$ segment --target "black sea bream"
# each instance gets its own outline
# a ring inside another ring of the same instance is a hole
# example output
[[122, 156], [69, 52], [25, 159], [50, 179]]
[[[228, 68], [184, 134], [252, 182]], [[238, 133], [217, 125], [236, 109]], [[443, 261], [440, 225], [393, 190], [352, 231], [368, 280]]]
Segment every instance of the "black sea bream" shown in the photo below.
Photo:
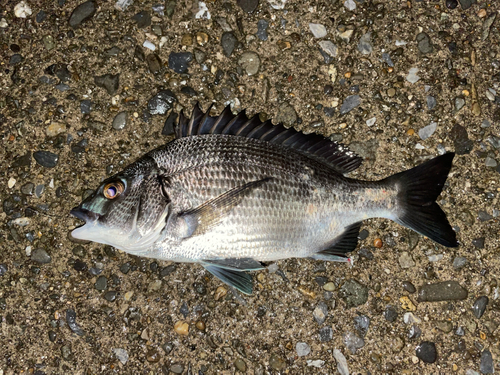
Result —
[[362, 160], [342, 145], [318, 135], [307, 135], [267, 121], [262, 123], [257, 115], [249, 120], [243, 111], [234, 116], [228, 107], [218, 116], [211, 116], [196, 106], [190, 119], [181, 115], [175, 130], [176, 139], [148, 153], [117, 174], [105, 180], [92, 195], [70, 212], [87, 223], [72, 232], [73, 237], [110, 245], [134, 255], [173, 261], [199, 263], [219, 279], [247, 294], [252, 293], [252, 279], [246, 271], [263, 269], [262, 262], [295, 257], [339, 261], [347, 260], [346, 254], [355, 249], [362, 220], [378, 217], [390, 219], [448, 247], [458, 246], [456, 236], [444, 213], [435, 201], [440, 194], [452, 164], [454, 154], [450, 153], [437, 157], [409, 170], [378, 181], [355, 180], [344, 176], [358, 167]]

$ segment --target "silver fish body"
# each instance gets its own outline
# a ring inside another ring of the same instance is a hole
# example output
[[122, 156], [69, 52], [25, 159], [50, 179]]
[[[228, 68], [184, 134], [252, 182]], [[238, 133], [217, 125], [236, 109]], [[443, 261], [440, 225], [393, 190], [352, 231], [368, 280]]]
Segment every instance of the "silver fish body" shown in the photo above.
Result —
[[[308, 257], [327, 260], [344, 260], [347, 253], [355, 248], [361, 220], [375, 217], [388, 218], [419, 232], [446, 246], [457, 246], [455, 235], [435, 200], [440, 193], [451, 165], [453, 154], [446, 154], [413, 169], [380, 181], [361, 181], [348, 178], [343, 175], [359, 165], [359, 158], [341, 145], [321, 139], [321, 147], [307, 145], [308, 136], [285, 128], [280, 128], [241, 116], [231, 116], [226, 111], [218, 117], [212, 117], [196, 109], [190, 121], [182, 118], [177, 129], [177, 139], [147, 154], [118, 174], [104, 181], [94, 194], [71, 212], [87, 223], [73, 231], [73, 237], [109, 244], [132, 254], [166, 260], [200, 263], [220, 279], [246, 293], [251, 293], [251, 280], [245, 271], [263, 268], [260, 262], [295, 257]], [[278, 133], [272, 139], [265, 131]], [[235, 134], [245, 128], [247, 135]]]

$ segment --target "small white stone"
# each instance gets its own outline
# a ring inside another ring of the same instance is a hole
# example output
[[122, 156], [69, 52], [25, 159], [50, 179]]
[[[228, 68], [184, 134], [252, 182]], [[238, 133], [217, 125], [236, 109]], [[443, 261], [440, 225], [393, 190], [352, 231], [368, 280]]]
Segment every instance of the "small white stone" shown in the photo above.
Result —
[[356, 10], [356, 2], [355, 4], [354, 0], [346, 0], [344, 3], [344, 5], [348, 10], [353, 11], [355, 8]]
[[402, 40], [396, 40], [395, 45], [398, 46], [403, 46], [407, 44], [407, 42]]
[[425, 140], [433, 135], [437, 128], [437, 123], [435, 122], [431, 122], [430, 124], [419, 130], [418, 134], [422, 140]]
[[342, 375], [349, 375], [349, 371], [346, 358], [345, 357], [340, 350], [334, 348], [333, 355], [337, 363], [337, 371]]
[[133, 4], [133, 0], [118, 0], [115, 4], [115, 8], [122, 11], [126, 9], [131, 5]]
[[320, 41], [319, 44], [322, 50], [332, 57], [336, 57], [337, 55], [337, 50], [338, 52], [337, 46], [330, 41], [328, 40], [322, 40], [324, 41]]
[[27, 246], [25, 249], [26, 256], [30, 257], [31, 256], [32, 248], [31, 246]]
[[436, 254], [428, 256], [429, 261], [432, 262], [436, 262], [442, 260], [444, 256], [443, 254]]
[[422, 322], [420, 318], [416, 317], [413, 313], [409, 312], [406, 312], [403, 317], [404, 323], [408, 325], [416, 323], [416, 324], [420, 324]]
[[417, 68], [411, 68], [409, 71], [409, 73], [406, 78], [407, 81], [413, 84], [420, 80], [420, 78], [416, 73], [420, 70]]
[[8, 186], [9, 188], [13, 188], [16, 182], [16, 179], [12, 177], [8, 180]]
[[353, 34], [354, 30], [347, 30], [338, 35], [343, 40], [348, 43], [350, 40]]
[[201, 0], [198, 4], [198, 11], [195, 15], [195, 18], [198, 19], [211, 19], [211, 15], [205, 2], [201, 2]]
[[319, 360], [307, 360], [306, 362], [308, 367], [309, 366], [316, 367], [316, 368], [320, 368], [324, 366], [325, 361], [321, 360], [317, 359]]
[[488, 89], [485, 93], [485, 94], [488, 99], [489, 100], [493, 102], [494, 100], [495, 102], [495, 97]]
[[124, 349], [120, 348], [113, 348], [112, 350], [117, 358], [118, 358], [120, 362], [124, 365], [126, 364], [129, 358], [128, 352]]
[[144, 47], [149, 49], [153, 51], [155, 51], [156, 47], [153, 43], [147, 40], [143, 43], [143, 45]]
[[327, 31], [325, 26], [321, 24], [311, 23], [309, 23], [309, 27], [311, 32], [315, 38], [322, 38], [326, 36], [327, 35]]
[[7, 28], [8, 26], [8, 24], [5, 18], [1, 18], [0, 21], [0, 28]]
[[25, 18], [31, 15], [32, 13], [32, 11], [30, 7], [25, 1], [20, 1], [14, 8], [14, 13], [16, 17], [21, 18]]
[[160, 38], [159, 47], [160, 49], [167, 43], [168, 39], [166, 36], [164, 36]]
[[49, 183], [49, 187], [53, 189], [54, 187], [54, 179], [52, 178]]
[[284, 9], [285, 5], [287, 1], [288, 0], [267, 0], [270, 5], [273, 9], [279, 10]]
[[[330, 77], [331, 82], [334, 83], [336, 81], [337, 75], [337, 70], [335, 66], [333, 65], [329, 65], [328, 69], [328, 73]], [[338, 104], [338, 100], [337, 103], [335, 106], [339, 105]]]
[[269, 272], [271, 273], [275, 273], [278, 269], [278, 265], [276, 263], [272, 263], [274, 264], [271, 264], [267, 267]]
[[367, 120], [366, 121], [366, 125], [370, 127], [371, 126], [373, 126], [376, 122], [376, 117], [373, 117]]
[[21, 227], [24, 227], [30, 224], [31, 223], [31, 219], [28, 217], [20, 217], [22, 218], [18, 218], [12, 221], [12, 223]]
[[421, 145], [423, 144], [417, 143], [415, 146], [416, 149], [421, 150], [425, 149], [425, 146]]

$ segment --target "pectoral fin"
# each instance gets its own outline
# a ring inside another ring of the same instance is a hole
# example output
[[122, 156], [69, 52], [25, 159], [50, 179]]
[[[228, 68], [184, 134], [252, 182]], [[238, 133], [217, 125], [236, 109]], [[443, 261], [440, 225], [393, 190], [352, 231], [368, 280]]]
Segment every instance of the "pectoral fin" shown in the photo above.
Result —
[[253, 283], [252, 278], [247, 272], [241, 271], [237, 271], [209, 264], [203, 264], [203, 266], [206, 270], [225, 283], [243, 293], [248, 295], [252, 294], [253, 287]]
[[313, 255], [312, 258], [318, 260], [332, 261], [343, 262], [348, 262], [349, 258], [344, 254], [351, 252], [356, 248], [358, 240], [358, 236], [362, 222], [358, 222], [351, 225], [347, 227], [345, 231], [339, 236], [335, 240], [332, 246]]
[[210, 200], [195, 208], [187, 211], [179, 215], [179, 219], [184, 220], [191, 230], [190, 231], [191, 235], [199, 235], [204, 233], [221, 222], [223, 218], [247, 196], [255, 189], [271, 179], [272, 178], [264, 178], [264, 179], [247, 183], [241, 186], [234, 188], [215, 198]]
[[250, 271], [261, 270], [265, 268], [265, 267], [262, 263], [257, 261], [252, 258], [227, 258], [229, 259], [206, 260], [201, 261], [204, 264], [211, 265], [230, 270], [239, 271]]

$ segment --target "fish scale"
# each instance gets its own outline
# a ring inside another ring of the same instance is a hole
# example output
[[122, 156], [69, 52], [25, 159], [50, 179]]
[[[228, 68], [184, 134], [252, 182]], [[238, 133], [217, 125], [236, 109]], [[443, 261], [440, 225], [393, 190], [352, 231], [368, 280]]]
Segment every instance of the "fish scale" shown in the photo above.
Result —
[[252, 279], [246, 271], [262, 269], [262, 262], [295, 257], [309, 257], [320, 260], [346, 261], [348, 253], [354, 250], [362, 221], [369, 218], [387, 218], [416, 231], [445, 246], [458, 246], [456, 235], [436, 200], [444, 186], [454, 155], [450, 153], [437, 157], [411, 169], [378, 181], [355, 180], [344, 176], [360, 165], [361, 159], [345, 146], [314, 134], [308, 135], [254, 117], [249, 119], [243, 111], [234, 116], [228, 108], [215, 117], [195, 106], [190, 120], [181, 113], [175, 129], [176, 140], [146, 154], [120, 172], [104, 181], [93, 194], [72, 210], [72, 214], [87, 223], [72, 232], [73, 237], [111, 245], [132, 254], [158, 259], [198, 263], [221, 280], [247, 294], [252, 293]]

